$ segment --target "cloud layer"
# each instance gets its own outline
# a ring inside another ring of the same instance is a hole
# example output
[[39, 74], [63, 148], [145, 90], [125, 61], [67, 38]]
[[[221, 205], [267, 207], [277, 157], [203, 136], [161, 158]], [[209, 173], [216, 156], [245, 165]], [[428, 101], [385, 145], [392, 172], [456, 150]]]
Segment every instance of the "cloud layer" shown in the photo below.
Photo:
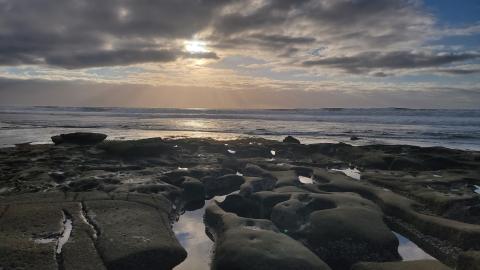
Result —
[[[463, 81], [456, 86], [468, 92], [480, 81], [476, 77], [480, 72], [480, 51], [477, 43], [470, 47], [447, 39], [474, 38], [480, 36], [480, 23], [452, 25], [441, 22], [422, 0], [164, 0], [160, 1], [144, 0], [0, 0], [0, 78], [59, 81], [64, 80], [81, 80], [93, 83], [134, 84], [157, 86], [206, 87], [231, 90], [262, 89], [279, 89], [298, 92], [326, 90], [345, 93], [345, 89], [364, 89], [388, 91], [395, 85], [403, 86], [413, 84], [416, 92], [423, 89], [443, 89], [449, 86], [444, 77], [461, 77]], [[199, 51], [189, 51], [185, 43], [200, 40], [207, 47]], [[408, 76], [418, 76], [410, 83]]]
[[[0, 65], [40, 64], [72, 68], [125, 65], [148, 62], [170, 62], [186, 56], [181, 42], [198, 36], [209, 42], [220, 54], [227, 49], [237, 52], [253, 50], [264, 55], [289, 57], [291, 61], [301, 61], [307, 66], [340, 61], [357, 62], [354, 66], [359, 66], [363, 57], [373, 55], [380, 61], [389, 57], [407, 57], [406, 62], [420, 56], [404, 50], [417, 47], [435, 35], [434, 18], [424, 10], [421, 2], [410, 0], [303, 0], [296, 1], [280, 0], [167, 0], [161, 1], [139, 0], [67, 0], [63, 1], [43, 0], [1, 0], [0, 5]], [[319, 60], [305, 59], [312, 50], [326, 57]], [[470, 27], [462, 34], [468, 34], [480, 30]], [[205, 58], [218, 58], [214, 51]], [[339, 56], [355, 52], [357, 56]], [[449, 31], [456, 35], [460, 31]], [[356, 67], [345, 67], [349, 70]], [[396, 59], [397, 63], [404, 61]]]
[[[230, 1], [205, 0], [201, 1], [175, 0], [154, 1], [144, 0], [107, 0], [103, 1], [89, 0], [67, 0], [63, 1], [43, 0], [34, 1], [24, 0], [1, 0], [0, 5], [0, 65], [40, 64], [70, 68], [125, 65], [148, 62], [170, 62], [182, 57], [189, 57], [178, 42], [179, 39], [188, 39], [206, 27], [214, 13]], [[208, 58], [217, 58], [214, 53], [202, 55]]]

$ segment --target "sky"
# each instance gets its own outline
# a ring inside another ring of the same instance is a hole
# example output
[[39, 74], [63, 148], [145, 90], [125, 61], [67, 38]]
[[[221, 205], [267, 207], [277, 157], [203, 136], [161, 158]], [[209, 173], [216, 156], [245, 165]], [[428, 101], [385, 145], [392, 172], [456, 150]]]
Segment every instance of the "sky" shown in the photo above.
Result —
[[358, 107], [460, 108], [480, 108], [480, 0], [202, 0], [61, 0], [0, 0], [0, 105], [101, 106], [192, 108], [291, 108]]

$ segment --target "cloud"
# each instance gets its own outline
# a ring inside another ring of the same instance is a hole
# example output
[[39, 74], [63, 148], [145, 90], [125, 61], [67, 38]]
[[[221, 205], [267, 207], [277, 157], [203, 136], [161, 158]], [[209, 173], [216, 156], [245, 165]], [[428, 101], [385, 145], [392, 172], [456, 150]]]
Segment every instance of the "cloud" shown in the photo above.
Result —
[[[185, 59], [207, 59], [214, 60], [231, 56], [254, 57], [278, 70], [292, 68], [313, 76], [333, 76], [345, 72], [372, 76], [378, 78], [396, 74], [398, 70], [415, 72], [419, 69], [427, 69], [435, 74], [475, 74], [474, 70], [467, 70], [454, 66], [463, 62], [478, 60], [478, 53], [452, 49], [445, 46], [440, 50], [433, 50], [428, 42], [450, 36], [470, 36], [479, 34], [479, 23], [462, 27], [439, 27], [436, 19], [420, 0], [186, 0], [105, 0], [101, 1], [91, 0], [0, 0], [0, 66], [29, 66], [77, 69], [124, 66], [156, 63], [168, 73], [185, 64]], [[208, 52], [190, 53], [185, 50], [185, 41], [196, 39], [208, 44]], [[233, 71], [241, 72], [242, 64], [232, 67]]]
[[396, 69], [414, 69], [440, 66], [468, 60], [474, 60], [480, 57], [480, 53], [417, 53], [405, 51], [383, 52], [366, 52], [351, 56], [337, 57], [327, 57], [316, 60], [303, 61], [302, 65], [307, 67], [318, 66], [323, 66], [339, 68], [351, 73], [364, 73], [376, 69], [383, 69], [387, 70]]
[[115, 65], [126, 65], [147, 62], [168, 62], [173, 61], [177, 58], [177, 54], [175, 51], [161, 50], [147, 50], [143, 51], [135, 50], [118, 50], [114, 51], [98, 51], [91, 53], [71, 54], [51, 56], [45, 59], [45, 63], [55, 66], [59, 66], [67, 68], [78, 68], [93, 67]]
[[[124, 84], [98, 83], [79, 81], [13, 80], [0, 77], [0, 105], [37, 105], [70, 106], [99, 106], [162, 107], [190, 108], [194, 107], [213, 108], [309, 108], [332, 107], [399, 107], [422, 108], [477, 108], [480, 97], [480, 89], [476, 86], [472, 88], [452, 87], [440, 87], [434, 86], [435, 91], [428, 91], [409, 88], [402, 86], [398, 88], [384, 86], [383, 90], [374, 90], [369, 86], [364, 86], [355, 90], [323, 87], [318, 91], [305, 91], [301, 88], [280, 91], [274, 86], [265, 86], [247, 89], [229, 90], [217, 88], [197, 86], [192, 87], [176, 86], [155, 86], [135, 84]], [[48, 99], [43, 98], [48, 95]]]
[[183, 49], [182, 39], [190, 39], [209, 24], [214, 13], [231, 1], [207, 0], [192, 1], [184, 0], [164, 0], [160, 1], [138, 0], [67, 0], [63, 1], [43, 0], [32, 1], [26, 0], [1, 0], [0, 5], [0, 65], [20, 65], [29, 64], [58, 66], [68, 68], [83, 68], [101, 66], [127, 65], [148, 62], [170, 62], [183, 57], [205, 58], [218, 58], [214, 52], [189, 56]]
[[464, 75], [475, 74], [480, 73], [480, 69], [439, 69], [435, 72], [441, 73], [453, 75]]
[[[241, 40], [249, 40], [253, 35], [290, 36], [297, 36], [318, 41], [319, 45], [328, 46], [344, 49], [362, 49], [375, 47], [396, 46], [406, 46], [407, 44], [418, 43], [434, 24], [434, 18], [424, 11], [418, 1], [398, 0], [317, 0], [283, 1], [259, 1], [264, 4], [245, 13], [242, 7], [218, 16], [213, 22], [213, 30], [212, 40], [218, 40], [219, 46], [229, 43], [233, 45], [242, 46]], [[277, 40], [271, 40], [272, 47], [276, 47]]]

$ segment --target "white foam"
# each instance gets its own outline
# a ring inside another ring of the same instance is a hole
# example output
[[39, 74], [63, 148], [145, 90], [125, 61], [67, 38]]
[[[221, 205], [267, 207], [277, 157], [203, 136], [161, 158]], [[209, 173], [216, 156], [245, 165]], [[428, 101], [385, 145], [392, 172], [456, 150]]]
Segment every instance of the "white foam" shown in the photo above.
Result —
[[331, 169], [332, 171], [336, 171], [341, 172], [350, 177], [351, 178], [358, 180], [361, 180], [361, 176], [360, 171], [356, 168], [350, 169], [352, 168], [349, 168], [345, 169]]

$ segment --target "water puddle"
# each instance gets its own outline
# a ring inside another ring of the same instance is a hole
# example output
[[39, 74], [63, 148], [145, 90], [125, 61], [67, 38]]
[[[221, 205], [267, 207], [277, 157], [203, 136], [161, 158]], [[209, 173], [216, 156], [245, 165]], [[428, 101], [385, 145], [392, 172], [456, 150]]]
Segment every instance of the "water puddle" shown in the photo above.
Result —
[[61, 233], [62, 234], [56, 233], [48, 237], [42, 238], [34, 239], [34, 243], [39, 244], [46, 244], [56, 242], [55, 253], [57, 254], [61, 254], [63, 246], [67, 243], [70, 237], [73, 227], [73, 223], [71, 217], [65, 212], [64, 211], [63, 230]]
[[240, 193], [238, 190], [228, 194], [216, 196], [208, 200], [205, 200], [205, 204], [201, 208], [191, 211], [185, 211], [173, 225], [173, 230], [178, 240], [187, 252], [187, 258], [180, 264], [173, 269], [177, 270], [188, 270], [192, 269], [201, 270], [210, 270], [211, 257], [215, 243], [207, 236], [203, 219], [206, 207], [214, 200], [218, 202], [223, 202], [228, 195]]
[[177, 222], [173, 224], [173, 230], [178, 240], [187, 252], [187, 258], [180, 264], [173, 269], [177, 270], [188, 270], [192, 269], [203, 270], [209, 270], [210, 268], [211, 255], [213, 250], [214, 243], [206, 234], [203, 219], [205, 209], [209, 204], [214, 199], [220, 202], [224, 200], [227, 195], [223, 196], [218, 196], [205, 201], [205, 205], [199, 209], [191, 211], [187, 211], [180, 216]]
[[341, 172], [348, 176], [349, 177], [357, 180], [361, 180], [361, 175], [360, 171], [356, 168], [350, 169], [352, 168], [349, 168], [345, 169], [331, 169], [332, 171], [336, 171]]
[[62, 233], [62, 234], [58, 240], [56, 251], [57, 254], [61, 254], [63, 246], [63, 245], [67, 243], [71, 234], [73, 227], [72, 219], [66, 216], [65, 218], [64, 225], [64, 230]]
[[312, 184], [314, 180], [313, 179], [312, 177], [300, 176], [298, 176], [298, 179], [301, 183], [306, 184]]
[[436, 259], [427, 253], [407, 238], [395, 232], [393, 232], [399, 241], [398, 253], [399, 253], [402, 258], [403, 261], [426, 260], [436, 260]]

